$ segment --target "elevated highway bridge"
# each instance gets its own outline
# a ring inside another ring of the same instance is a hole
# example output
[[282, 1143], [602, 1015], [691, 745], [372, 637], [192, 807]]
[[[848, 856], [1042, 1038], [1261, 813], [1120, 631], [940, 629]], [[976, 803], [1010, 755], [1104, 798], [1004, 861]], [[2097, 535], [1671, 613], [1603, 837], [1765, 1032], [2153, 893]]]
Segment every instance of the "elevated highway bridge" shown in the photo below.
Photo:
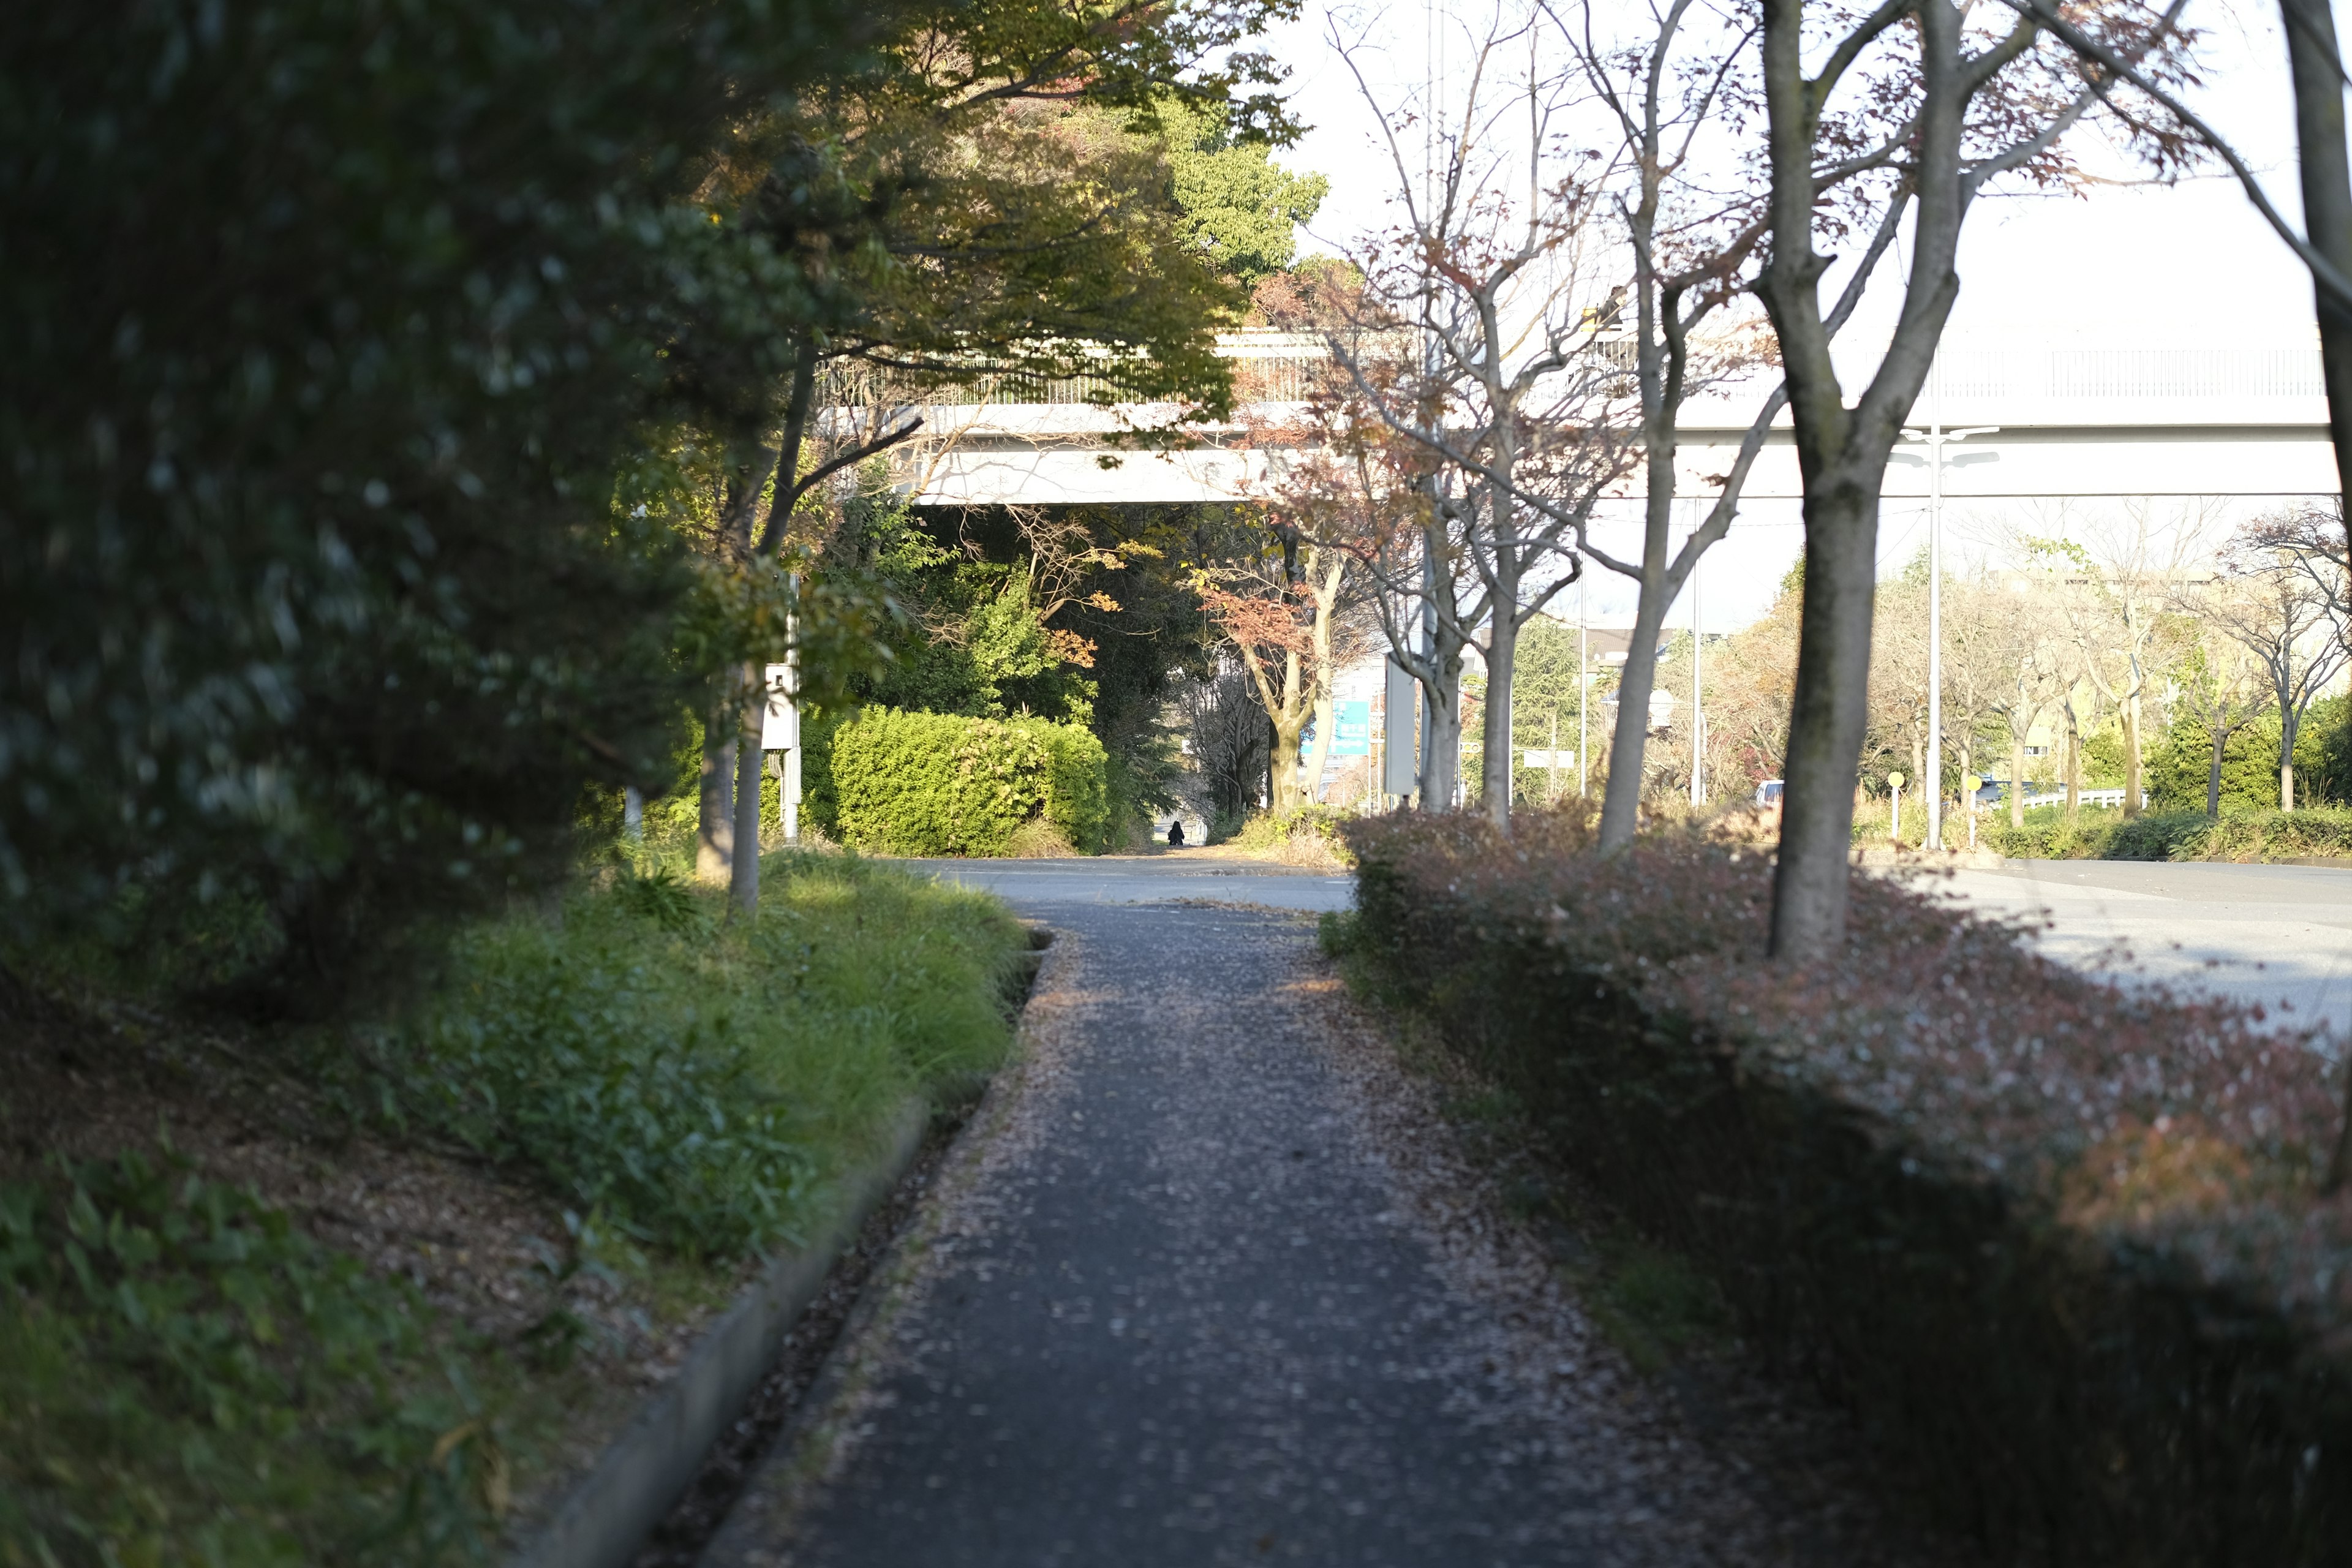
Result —
[[[1948, 500], [2114, 497], [2289, 497], [2338, 494], [2316, 344], [2210, 344], [2160, 348], [1957, 340], [1947, 343], [1934, 380], [1936, 411], [1945, 427], [1998, 426], [1948, 453], [1943, 483]], [[1242, 331], [1221, 339], [1246, 402], [1241, 420], [1198, 429], [1192, 446], [1161, 451], [1120, 446], [1118, 432], [1172, 425], [1181, 411], [1167, 405], [1107, 408], [1085, 402], [1082, 385], [1037, 386], [998, 400], [924, 408], [928, 441], [901, 458], [899, 477], [921, 504], [1171, 503], [1244, 500], [1261, 492], [1274, 453], [1253, 445], [1249, 426], [1277, 426], [1297, 411], [1310, 378], [1329, 366], [1319, 339], [1294, 334]], [[1772, 383], [1760, 378], [1725, 386], [1686, 407], [1678, 467], [1682, 495], [1710, 496]], [[1747, 500], [1792, 500], [1802, 493], [1784, 411], [1746, 487]], [[1883, 492], [1889, 500], [1926, 496], [1928, 478], [1925, 455], [1898, 448]], [[1929, 399], [1923, 396], [1913, 423], [1927, 418]]]

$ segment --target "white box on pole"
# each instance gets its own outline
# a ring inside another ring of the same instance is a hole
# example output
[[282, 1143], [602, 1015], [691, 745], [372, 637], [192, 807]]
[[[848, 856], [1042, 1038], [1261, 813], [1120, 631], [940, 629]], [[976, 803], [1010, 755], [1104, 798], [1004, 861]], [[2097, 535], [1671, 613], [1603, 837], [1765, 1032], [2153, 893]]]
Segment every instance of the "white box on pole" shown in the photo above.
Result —
[[767, 751], [791, 751], [799, 748], [800, 727], [797, 705], [792, 694], [791, 667], [782, 663], [766, 665], [766, 702], [762, 719], [761, 749]]

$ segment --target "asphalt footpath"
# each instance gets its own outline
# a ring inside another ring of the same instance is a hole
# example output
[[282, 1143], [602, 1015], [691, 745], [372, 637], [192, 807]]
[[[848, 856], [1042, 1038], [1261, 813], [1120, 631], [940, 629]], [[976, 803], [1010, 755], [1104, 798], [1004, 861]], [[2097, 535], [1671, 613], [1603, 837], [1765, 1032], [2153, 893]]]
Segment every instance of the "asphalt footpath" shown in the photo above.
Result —
[[780, 1564], [1139, 1568], [1288, 1563], [1355, 1567], [1787, 1562], [1761, 1511], [1592, 1333], [1552, 1268], [1465, 1193], [1465, 1176], [1421, 1139], [1435, 1117], [1314, 952], [1312, 910], [1346, 905], [1347, 879], [1172, 856], [1118, 862], [965, 864], [942, 872], [991, 887], [1057, 933], [1024, 1023], [1022, 1053], [991, 1091], [865, 1300], [801, 1417], [761, 1470], [704, 1561], [719, 1568]]

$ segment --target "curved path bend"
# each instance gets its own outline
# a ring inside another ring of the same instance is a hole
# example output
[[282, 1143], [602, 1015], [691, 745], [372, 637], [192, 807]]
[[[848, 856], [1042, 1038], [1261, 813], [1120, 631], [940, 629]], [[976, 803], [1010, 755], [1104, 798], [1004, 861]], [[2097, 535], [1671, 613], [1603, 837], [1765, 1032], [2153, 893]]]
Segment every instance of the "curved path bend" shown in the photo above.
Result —
[[1000, 1079], [867, 1296], [802, 1418], [756, 1478], [704, 1561], [718, 1567], [920, 1565], [924, 1568], [1200, 1568], [1208, 1564], [1446, 1565], [1759, 1563], [1803, 1561], [1752, 1482], [1693, 1444], [1653, 1386], [1630, 1374], [1590, 1330], [1550, 1264], [1451, 1152], [1427, 1084], [1402, 1071], [1314, 952], [1311, 909], [1345, 905], [1344, 879], [1238, 872], [1171, 858], [1121, 866], [959, 868], [1057, 931], [1026, 1015], [1021, 1059]]

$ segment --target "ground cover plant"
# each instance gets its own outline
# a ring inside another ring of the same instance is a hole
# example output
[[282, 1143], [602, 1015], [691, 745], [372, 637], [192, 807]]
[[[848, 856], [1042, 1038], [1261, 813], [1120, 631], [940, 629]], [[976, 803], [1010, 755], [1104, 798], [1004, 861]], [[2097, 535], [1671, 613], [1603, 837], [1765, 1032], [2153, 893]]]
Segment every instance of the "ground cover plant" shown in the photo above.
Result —
[[2304, 858], [2352, 857], [2352, 807], [2310, 806], [2294, 811], [2225, 811], [2217, 818], [2195, 812], [2150, 812], [2126, 818], [2119, 811], [2084, 810], [2071, 823], [2060, 805], [2032, 809], [2022, 828], [2012, 827], [2004, 820], [1979, 819], [1983, 843], [2006, 856], [2032, 858], [2094, 858], [2159, 861], [2278, 862]]
[[1878, 879], [1857, 879], [1852, 942], [1832, 960], [1796, 972], [1766, 963], [1771, 862], [1752, 849], [1682, 831], [1601, 858], [1579, 823], [1529, 815], [1507, 842], [1468, 819], [1386, 818], [1349, 830], [1360, 858], [1360, 910], [1331, 934], [1361, 974], [1526, 1102], [1560, 1157], [1664, 1246], [1707, 1269], [1759, 1347], [1811, 1370], [1915, 1476], [1941, 1512], [2009, 1557], [2049, 1563], [2334, 1563], [2352, 1549], [2352, 1203], [2319, 1191], [2341, 1124], [2335, 1071], [2303, 1036], [2264, 1033], [2242, 1008], [2112, 988], [2039, 960], [2008, 931]]
[[270, 1563], [464, 1561], [482, 1555], [509, 1485], [505, 1458], [489, 1433], [469, 1347], [448, 1342], [413, 1288], [376, 1277], [293, 1229], [285, 1215], [172, 1162], [127, 1155], [75, 1168], [56, 1184], [0, 1185], [0, 1559], [12, 1563]]
[[[154, 1077], [185, 1090], [157, 1096], [115, 1073], [139, 1040], [175, 1040], [180, 1027], [158, 999], [106, 1012], [120, 1026], [66, 1029], [68, 1002], [39, 1003], [1, 973], [0, 1100], [0, 1563], [465, 1563], [496, 1556], [505, 1517], [523, 1520], [641, 1399], [644, 1384], [739, 1288], [757, 1252], [805, 1234], [841, 1170], [871, 1152], [908, 1098], [967, 1099], [1010, 1045], [1011, 989], [1028, 935], [990, 899], [845, 856], [777, 855], [759, 917], [728, 919], [725, 894], [647, 867], [587, 879], [559, 905], [524, 908], [461, 930], [435, 986], [402, 1018], [302, 1033], [246, 1033], [231, 1098], [252, 1114], [225, 1126], [202, 1097], [226, 1064], [193, 1052]], [[266, 1108], [300, 1100], [319, 1113], [300, 1136], [281, 1132]], [[371, 1230], [355, 1205], [387, 1192], [407, 1215]], [[120, 1100], [136, 1110], [96, 1129], [55, 1124]], [[43, 1152], [95, 1145], [120, 1150], [96, 1159]], [[45, 1029], [55, 1049], [18, 1056]]]

